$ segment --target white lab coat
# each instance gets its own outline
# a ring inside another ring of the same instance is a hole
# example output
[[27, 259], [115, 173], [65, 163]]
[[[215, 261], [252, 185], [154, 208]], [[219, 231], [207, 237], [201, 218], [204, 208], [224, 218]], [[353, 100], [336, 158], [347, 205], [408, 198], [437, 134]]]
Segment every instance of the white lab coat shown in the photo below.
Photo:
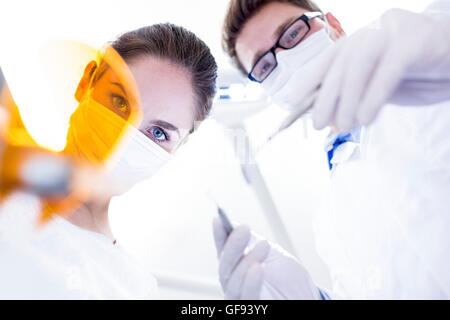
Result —
[[31, 196], [20, 194], [13, 197], [2, 209], [0, 216], [0, 299], [151, 299], [156, 297], [156, 281], [149, 272], [141, 268], [139, 264], [117, 246], [113, 245], [112, 241], [103, 235], [81, 229], [61, 218], [56, 218], [40, 231], [33, 229], [39, 201]]
[[[406, 107], [412, 96], [420, 97], [421, 102], [435, 102], [450, 92], [450, 68], [438, 70], [440, 76], [447, 75], [447, 79], [438, 77], [432, 80], [433, 90], [417, 90], [417, 85], [400, 87], [401, 92], [396, 95], [395, 102], [403, 106], [385, 106], [375, 123], [364, 129], [359, 150], [340, 162], [332, 174], [331, 187], [327, 206], [316, 218], [315, 224], [316, 238], [319, 252], [331, 272], [333, 283], [332, 293], [337, 297], [355, 299], [394, 299], [429, 298], [450, 299], [450, 104], [450, 100], [421, 107]], [[434, 3], [427, 11], [433, 18], [440, 19], [450, 14], [450, 1], [442, 0]], [[423, 75], [427, 79], [435, 75]]]

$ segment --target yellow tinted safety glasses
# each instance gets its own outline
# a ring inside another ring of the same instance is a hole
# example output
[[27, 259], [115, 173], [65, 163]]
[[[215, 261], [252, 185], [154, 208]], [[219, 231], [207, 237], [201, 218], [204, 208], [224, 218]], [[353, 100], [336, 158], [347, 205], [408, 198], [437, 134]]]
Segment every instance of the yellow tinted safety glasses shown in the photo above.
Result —
[[[67, 142], [63, 150], [56, 152], [40, 146], [27, 128], [30, 121], [46, 121], [45, 115], [38, 119], [28, 118], [27, 124], [23, 120], [22, 114], [28, 110], [33, 110], [33, 99], [19, 99], [26, 105], [22, 109], [20, 103], [16, 104], [14, 96], [26, 97], [26, 92], [10, 92], [7, 85], [3, 86], [0, 98], [1, 109], [7, 116], [7, 121], [0, 137], [0, 199], [17, 190], [26, 190], [34, 193], [41, 197], [43, 206], [40, 222], [45, 222], [55, 214], [68, 214], [78, 208], [82, 203], [89, 202], [94, 197], [101, 195], [107, 197], [106, 184], [95, 180], [102, 177], [101, 171], [119, 146], [131, 126], [138, 127], [141, 117], [139, 95], [134, 79], [126, 63], [111, 46], [98, 51], [86, 45], [73, 42], [58, 42], [50, 44], [44, 52], [49, 59], [49, 73], [54, 74], [63, 79], [75, 78], [74, 74], [78, 73], [78, 83], [59, 81], [55, 97], [62, 97], [60, 107], [66, 114], [68, 108], [74, 109], [68, 120]], [[80, 63], [73, 63], [79, 70], [71, 70], [71, 63], [68, 59], [76, 59], [81, 56], [86, 61], [80, 70]], [[74, 105], [69, 105], [72, 98]], [[55, 53], [61, 54], [55, 58]]]

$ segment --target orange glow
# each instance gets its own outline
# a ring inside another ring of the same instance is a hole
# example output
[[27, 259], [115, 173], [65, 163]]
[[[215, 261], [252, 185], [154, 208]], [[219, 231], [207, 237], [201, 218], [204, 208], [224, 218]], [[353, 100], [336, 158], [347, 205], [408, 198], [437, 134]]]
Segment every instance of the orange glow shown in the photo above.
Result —
[[[72, 164], [73, 169], [69, 188], [67, 193], [62, 192], [55, 195], [42, 196], [43, 209], [40, 218], [40, 224], [44, 223], [55, 214], [67, 215], [74, 211], [83, 203], [95, 196], [99, 196], [99, 191], [94, 189], [98, 186], [105, 186], [102, 182], [95, 183], [80, 182], [81, 177], [86, 178], [86, 171], [92, 172], [89, 179], [96, 179], [96, 171], [101, 171], [116, 149], [120, 144], [129, 127], [138, 125], [141, 115], [139, 109], [139, 97], [133, 77], [126, 64], [114, 49], [107, 47], [102, 52], [97, 54], [97, 59], [92, 61], [88, 64], [76, 90], [65, 90], [74, 93], [79, 105], [71, 116], [66, 145], [62, 152], [54, 152], [39, 146], [25, 126], [18, 108], [6, 85], [0, 97], [0, 103], [8, 115], [8, 121], [0, 140], [3, 145], [0, 156], [0, 200], [7, 196], [12, 192], [25, 189], [30, 191], [23, 178], [23, 168], [27, 161], [32, 161], [33, 156], [42, 154], [63, 158]], [[68, 65], [59, 65], [60, 72], [64, 72]], [[92, 49], [79, 43], [80, 50]], [[70, 48], [77, 47], [71, 41]], [[60, 42], [58, 46], [65, 44]]]

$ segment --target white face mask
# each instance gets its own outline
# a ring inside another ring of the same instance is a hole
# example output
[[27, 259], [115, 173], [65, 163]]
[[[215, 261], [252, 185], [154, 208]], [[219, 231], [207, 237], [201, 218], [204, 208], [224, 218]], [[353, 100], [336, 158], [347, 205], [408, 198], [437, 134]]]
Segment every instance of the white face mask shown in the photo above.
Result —
[[306, 79], [314, 70], [309, 65], [320, 59], [318, 59], [333, 43], [326, 28], [324, 28], [310, 36], [297, 46], [291, 49], [282, 51], [277, 54], [278, 65], [266, 80], [262, 84], [268, 95], [272, 96], [275, 102], [277, 102], [277, 93], [281, 91], [281, 90], [286, 91], [286, 86], [291, 86], [293, 90], [299, 90], [298, 85], [290, 81], [293, 76], [303, 72]]
[[117, 186], [117, 193], [125, 193], [136, 184], [145, 180], [151, 177], [169, 161], [173, 158], [173, 155], [166, 151], [137, 129], [133, 127], [130, 127], [120, 146], [113, 156], [107, 172], [108, 177], [112, 179]]
[[[78, 159], [94, 164], [103, 163], [107, 158], [104, 175], [108, 184], [108, 193], [115, 195], [126, 192], [136, 184], [151, 177], [174, 156], [166, 151], [148, 137], [126, 121], [103, 105], [92, 99], [92, 90], [90, 90], [77, 109], [71, 117], [71, 124], [68, 134], [68, 140], [66, 152]], [[118, 134], [125, 130], [118, 145], [115, 147]], [[111, 147], [114, 151], [110, 155]]]

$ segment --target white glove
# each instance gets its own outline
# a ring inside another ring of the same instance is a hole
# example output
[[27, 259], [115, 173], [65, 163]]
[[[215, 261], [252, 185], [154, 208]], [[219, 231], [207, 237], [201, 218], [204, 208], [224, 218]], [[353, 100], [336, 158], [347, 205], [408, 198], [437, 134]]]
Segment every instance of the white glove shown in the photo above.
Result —
[[319, 94], [313, 109], [313, 118], [316, 129], [321, 129], [328, 125], [333, 125], [343, 132], [359, 125], [366, 125], [373, 121], [381, 107], [389, 102], [397, 103], [402, 101], [406, 103], [415, 102], [408, 98], [409, 93], [416, 94], [411, 90], [401, 93], [401, 82], [408, 79], [415, 83], [405, 83], [406, 87], [416, 90], [420, 89], [420, 83], [424, 84], [424, 90], [429, 90], [433, 83], [443, 92], [434, 99], [450, 99], [450, 37], [449, 33], [450, 21], [433, 19], [425, 14], [417, 14], [398, 9], [393, 9], [388, 11], [377, 21], [372, 25], [360, 30], [353, 35], [337, 42], [328, 56], [328, 66], [321, 83]]
[[257, 299], [304, 299], [309, 300], [320, 299], [320, 292], [313, 282], [309, 275], [297, 259], [282, 249], [252, 234], [246, 226], [237, 226], [228, 238], [220, 219], [216, 218], [213, 224], [214, 237], [219, 258], [219, 272], [220, 282], [226, 299], [238, 300]]

